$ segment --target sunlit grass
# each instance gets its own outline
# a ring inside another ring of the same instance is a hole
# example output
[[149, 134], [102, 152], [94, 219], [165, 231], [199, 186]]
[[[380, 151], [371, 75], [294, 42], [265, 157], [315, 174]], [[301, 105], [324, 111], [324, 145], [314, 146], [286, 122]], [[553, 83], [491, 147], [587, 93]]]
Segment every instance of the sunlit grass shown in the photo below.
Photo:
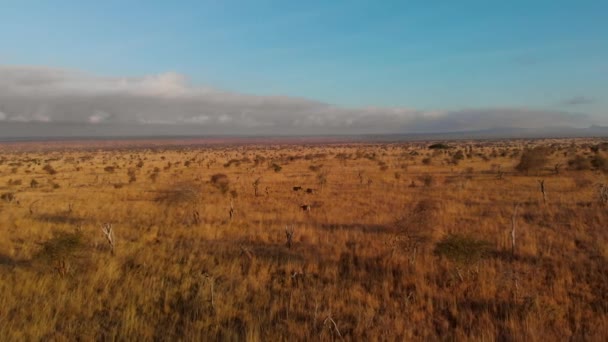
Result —
[[[544, 166], [524, 173], [514, 170], [527, 143], [520, 141], [450, 143], [452, 148], [433, 150], [426, 143], [373, 145], [261, 146], [198, 148], [48, 151], [44, 152], [13, 152], [6, 147], [0, 158], [0, 193], [12, 193], [14, 198], [0, 200], [0, 336], [1, 340], [113, 340], [329, 340], [342, 337], [351, 340], [603, 340], [608, 330], [608, 251], [607, 208], [602, 204], [598, 185], [608, 183], [604, 174], [597, 168], [568, 167], [568, 160], [595, 159], [605, 151], [589, 152], [594, 140], [533, 141], [530, 146], [543, 145], [550, 151]], [[116, 243], [114, 255], [100, 227], [112, 223]], [[519, 207], [516, 217], [516, 254], [511, 253], [511, 220], [515, 204]], [[538, 179], [545, 179], [547, 204], [538, 188]], [[285, 226], [293, 230], [291, 247], [287, 243]], [[564, 165], [558, 173], [553, 168], [557, 163]]]

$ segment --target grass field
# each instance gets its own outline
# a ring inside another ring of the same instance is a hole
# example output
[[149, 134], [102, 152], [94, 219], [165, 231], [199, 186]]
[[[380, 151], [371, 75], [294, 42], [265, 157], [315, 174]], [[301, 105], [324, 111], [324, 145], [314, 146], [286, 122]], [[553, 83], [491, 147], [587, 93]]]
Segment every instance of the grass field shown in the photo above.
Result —
[[46, 146], [8, 144], [0, 146], [0, 341], [57, 340], [236, 340], [259, 341], [302, 340], [455, 340], [503, 341], [608, 340], [608, 167], [606, 145], [600, 139], [556, 140], [454, 141], [445, 146], [430, 143], [252, 144], [200, 146], [120, 146]]

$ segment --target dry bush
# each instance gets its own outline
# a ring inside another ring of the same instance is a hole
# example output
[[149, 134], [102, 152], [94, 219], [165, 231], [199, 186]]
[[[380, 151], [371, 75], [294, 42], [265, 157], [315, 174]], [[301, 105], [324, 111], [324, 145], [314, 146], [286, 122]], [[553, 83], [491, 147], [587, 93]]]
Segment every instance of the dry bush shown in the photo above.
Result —
[[389, 167], [386, 162], [382, 161], [378, 161], [378, 165], [380, 170], [382, 171], [386, 171], [390, 168]]
[[10, 186], [17, 186], [22, 185], [22, 181], [21, 179], [17, 179], [13, 180], [14, 179], [9, 179], [8, 183], [6, 183]]
[[323, 165], [313, 165], [315, 164], [311, 165], [310, 164], [309, 169], [311, 171], [316, 172], [320, 171]]
[[168, 186], [164, 189], [158, 191], [158, 195], [156, 196], [155, 201], [164, 204], [171, 206], [175, 206], [199, 202], [201, 195], [200, 187], [195, 183], [191, 181], [179, 181]]
[[213, 175], [210, 177], [210, 183], [224, 194], [228, 192], [229, 188], [229, 183], [230, 183], [227, 175], [222, 173], [218, 173]]
[[518, 163], [515, 168], [517, 171], [522, 172], [527, 174], [531, 171], [539, 171], [543, 169], [549, 161], [548, 157], [550, 153], [549, 149], [543, 146], [525, 150], [522, 154]]
[[280, 172], [282, 169], [283, 168], [279, 165], [275, 163], [271, 164], [270, 168], [274, 170], [276, 172]]
[[454, 164], [457, 164], [462, 160], [465, 158], [464, 152], [460, 150], [453, 154], [451, 162]]
[[487, 241], [476, 238], [472, 236], [460, 234], [450, 234], [440, 241], [437, 244], [434, 251], [436, 255], [443, 256], [456, 263], [462, 265], [471, 265], [476, 263], [486, 256], [488, 256], [491, 250], [491, 244]]
[[427, 187], [430, 187], [434, 185], [435, 181], [434, 177], [430, 174], [425, 174], [417, 178]]
[[576, 155], [574, 158], [568, 161], [568, 165], [570, 169], [581, 171], [583, 170], [587, 170], [591, 169], [591, 161], [587, 158], [584, 157], [580, 155]]
[[129, 177], [128, 181], [129, 183], [133, 183], [136, 182], [137, 178], [136, 175], [135, 170], [131, 169], [129, 169], [127, 173], [128, 179]]
[[605, 173], [608, 172], [608, 158], [602, 155], [598, 154], [597, 154], [591, 159], [591, 163], [594, 168]]
[[392, 241], [394, 247], [398, 247], [409, 254], [410, 262], [414, 261], [418, 252], [425, 249], [430, 242], [432, 241], [437, 217], [439, 213], [440, 209], [439, 203], [433, 200], [427, 199], [423, 199], [418, 202], [401, 218], [395, 224], [398, 230]]
[[16, 198], [14, 194], [15, 193], [10, 192], [6, 192], [8, 193], [3, 193], [0, 195], [0, 199], [7, 202], [11, 202], [15, 200]]
[[46, 164], [42, 169], [50, 175], [54, 175], [58, 172], [49, 164]]
[[450, 146], [444, 143], [437, 143], [430, 145], [428, 148], [432, 150], [442, 150], [449, 149], [450, 147]]
[[65, 275], [70, 269], [73, 263], [84, 257], [82, 253], [84, 252], [85, 244], [83, 235], [79, 232], [67, 233], [69, 232], [54, 232], [53, 237], [41, 244], [43, 248], [35, 255], [34, 259], [54, 268], [60, 275]]

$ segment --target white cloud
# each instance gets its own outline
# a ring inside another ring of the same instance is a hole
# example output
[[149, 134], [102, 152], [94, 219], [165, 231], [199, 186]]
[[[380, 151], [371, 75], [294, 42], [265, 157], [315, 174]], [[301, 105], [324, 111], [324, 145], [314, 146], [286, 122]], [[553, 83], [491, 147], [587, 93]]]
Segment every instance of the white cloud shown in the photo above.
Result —
[[106, 120], [112, 116], [108, 113], [101, 110], [95, 110], [94, 114], [90, 116], [89, 115], [88, 122], [90, 123], [97, 124], [95, 123], [100, 123]]
[[221, 91], [213, 88], [194, 86], [182, 75], [171, 72], [141, 77], [105, 77], [78, 71], [38, 67], [0, 66], [0, 121], [85, 124], [97, 127], [108, 124], [121, 125], [133, 130], [150, 125], [163, 125], [163, 132], [170, 134], [180, 134], [198, 129], [202, 132], [221, 134], [332, 134], [433, 132], [479, 130], [500, 127], [540, 128], [546, 126], [585, 126], [589, 121], [584, 115], [546, 110], [534, 110], [527, 108], [494, 108], [462, 110], [420, 110], [402, 107], [373, 107], [347, 108], [301, 98], [282, 96], [260, 96]]

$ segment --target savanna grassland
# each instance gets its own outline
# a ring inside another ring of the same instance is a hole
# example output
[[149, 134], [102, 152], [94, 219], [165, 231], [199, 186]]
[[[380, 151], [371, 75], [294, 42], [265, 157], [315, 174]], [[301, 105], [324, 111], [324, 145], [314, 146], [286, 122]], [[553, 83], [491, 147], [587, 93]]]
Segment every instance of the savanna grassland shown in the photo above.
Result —
[[260, 341], [299, 340], [452, 340], [506, 341], [607, 340], [608, 332], [608, 144], [598, 139], [471, 141], [442, 143], [262, 144], [166, 146], [54, 146], [7, 144], [0, 146], [0, 341], [71, 340], [237, 340]]

